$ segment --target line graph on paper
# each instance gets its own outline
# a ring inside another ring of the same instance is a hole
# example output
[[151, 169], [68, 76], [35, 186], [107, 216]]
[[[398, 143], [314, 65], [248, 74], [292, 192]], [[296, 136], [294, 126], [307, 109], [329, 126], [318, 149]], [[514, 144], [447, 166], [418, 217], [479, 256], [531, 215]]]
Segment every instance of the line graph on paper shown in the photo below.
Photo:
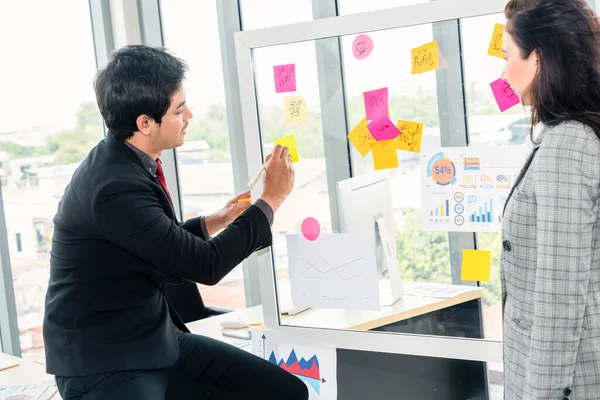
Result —
[[377, 270], [375, 251], [375, 240], [371, 237], [353, 234], [322, 234], [316, 241], [309, 241], [302, 235], [286, 235], [291, 294], [294, 305], [300, 307], [323, 308], [365, 309], [379, 309], [379, 280]]
[[315, 261], [311, 263], [311, 262], [302, 257], [299, 258], [306, 264], [306, 269], [302, 272], [301, 277], [308, 279], [322, 279], [334, 276], [344, 281], [354, 279], [364, 274], [364, 271], [353, 271], [352, 267], [365, 258], [362, 254], [360, 256], [350, 261], [340, 265], [334, 266], [324, 258], [320, 257]]

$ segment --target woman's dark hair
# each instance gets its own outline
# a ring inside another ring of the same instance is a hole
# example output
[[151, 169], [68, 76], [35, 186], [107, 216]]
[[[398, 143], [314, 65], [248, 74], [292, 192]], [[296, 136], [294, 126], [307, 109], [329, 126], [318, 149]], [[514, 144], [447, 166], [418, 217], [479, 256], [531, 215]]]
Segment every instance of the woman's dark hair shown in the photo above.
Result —
[[505, 17], [509, 20], [513, 18], [516, 14], [530, 7], [534, 4], [536, 0], [511, 0], [506, 4], [504, 12]]
[[153, 118], [159, 125], [170, 106], [172, 97], [181, 87], [187, 71], [185, 62], [169, 54], [165, 49], [139, 45], [131, 45], [122, 48], [115, 52], [107, 65], [96, 74], [94, 85], [98, 107], [107, 127], [115, 138], [122, 140], [132, 137], [137, 128], [136, 119], [141, 115], [145, 114]]
[[533, 51], [537, 52], [540, 68], [529, 88], [529, 92], [532, 109], [532, 121], [531, 134], [533, 140], [533, 126], [540, 122], [553, 127], [562, 122], [571, 120], [578, 121], [592, 128], [600, 138], [600, 22], [597, 14], [582, 0], [510, 0], [505, 12], [508, 22], [506, 29], [519, 48], [523, 59], [527, 59]]

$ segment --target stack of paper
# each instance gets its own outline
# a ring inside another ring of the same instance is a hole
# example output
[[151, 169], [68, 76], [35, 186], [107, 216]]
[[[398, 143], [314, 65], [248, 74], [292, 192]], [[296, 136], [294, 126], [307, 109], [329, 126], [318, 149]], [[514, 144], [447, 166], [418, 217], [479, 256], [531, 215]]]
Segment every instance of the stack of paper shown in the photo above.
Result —
[[16, 399], [39, 400], [50, 400], [57, 391], [56, 384], [52, 379], [41, 383], [26, 385], [14, 385], [7, 387], [0, 387], [0, 400]]

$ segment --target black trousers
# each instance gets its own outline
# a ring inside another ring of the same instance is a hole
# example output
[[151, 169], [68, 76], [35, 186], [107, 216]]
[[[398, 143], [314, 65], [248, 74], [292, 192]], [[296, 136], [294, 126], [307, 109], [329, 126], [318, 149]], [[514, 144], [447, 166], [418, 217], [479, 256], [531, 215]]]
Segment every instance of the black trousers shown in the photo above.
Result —
[[156, 400], [216, 399], [299, 400], [308, 400], [308, 389], [302, 381], [275, 365], [241, 349], [213, 339], [189, 333], [180, 332], [178, 336], [180, 353], [177, 363], [169, 369], [148, 371], [123, 371], [80, 377], [56, 377], [58, 388], [63, 400], [129, 400], [133, 399]]

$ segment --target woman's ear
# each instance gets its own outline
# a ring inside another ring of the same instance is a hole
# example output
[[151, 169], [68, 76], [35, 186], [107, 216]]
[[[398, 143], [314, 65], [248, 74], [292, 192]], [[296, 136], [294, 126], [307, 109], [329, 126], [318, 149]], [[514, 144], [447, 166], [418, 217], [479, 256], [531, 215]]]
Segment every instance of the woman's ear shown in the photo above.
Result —
[[532, 52], [532, 56], [536, 57], [535, 58], [533, 61], [535, 62], [535, 69], [536, 75], [540, 72], [541, 64], [541, 58], [539, 53], [537, 49]]

